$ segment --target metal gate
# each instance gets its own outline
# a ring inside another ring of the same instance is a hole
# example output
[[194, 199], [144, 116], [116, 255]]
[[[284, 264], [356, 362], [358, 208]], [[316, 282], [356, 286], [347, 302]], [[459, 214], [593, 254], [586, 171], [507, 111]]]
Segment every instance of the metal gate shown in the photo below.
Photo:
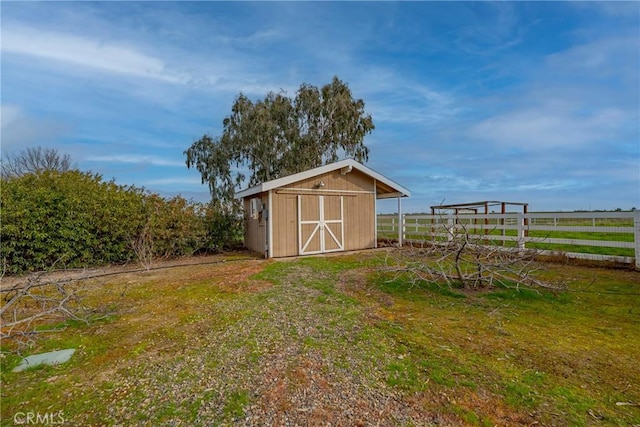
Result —
[[298, 247], [300, 255], [344, 251], [344, 245], [343, 196], [305, 195], [297, 195], [298, 207]]

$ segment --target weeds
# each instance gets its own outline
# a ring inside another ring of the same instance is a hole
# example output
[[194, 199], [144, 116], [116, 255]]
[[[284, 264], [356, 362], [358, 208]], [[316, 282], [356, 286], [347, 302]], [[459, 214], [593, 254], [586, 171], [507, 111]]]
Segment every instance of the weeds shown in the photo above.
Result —
[[[73, 322], [37, 343], [34, 353], [75, 346], [77, 352], [68, 364], [16, 373], [9, 372], [19, 361], [15, 356], [2, 357], [2, 424], [20, 410], [63, 411], [66, 420], [77, 425], [123, 424], [256, 425], [272, 424], [397, 425], [443, 424], [448, 425], [640, 425], [638, 384], [640, 376], [636, 355], [640, 353], [640, 297], [637, 293], [638, 273], [551, 265], [542, 273], [546, 281], [567, 283], [570, 290], [590, 291], [559, 293], [501, 288], [488, 292], [468, 292], [425, 283], [411, 287], [406, 278], [390, 276], [375, 269], [385, 261], [377, 255], [349, 255], [280, 262], [242, 261], [236, 263], [181, 268], [115, 277], [87, 289], [87, 299], [118, 307], [117, 313], [99, 322]], [[128, 283], [125, 297], [120, 291]]]

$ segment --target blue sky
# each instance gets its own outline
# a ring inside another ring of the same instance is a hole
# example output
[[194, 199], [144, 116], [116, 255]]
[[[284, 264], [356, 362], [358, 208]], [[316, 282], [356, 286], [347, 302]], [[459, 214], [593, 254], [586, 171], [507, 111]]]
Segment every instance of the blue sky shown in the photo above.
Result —
[[[2, 2], [1, 72], [2, 153], [16, 152], [30, 146], [52, 147], [71, 155], [78, 169], [94, 171], [121, 184], [134, 184], [167, 196], [177, 194], [203, 201], [208, 199], [207, 187], [201, 184], [198, 171], [186, 169], [183, 151], [204, 134], [218, 135], [239, 91], [255, 100], [280, 89], [292, 96], [302, 82], [323, 86], [336, 75], [350, 86], [354, 96], [364, 100], [377, 128], [364, 141], [372, 149], [368, 166], [409, 188], [413, 197], [403, 202], [403, 211], [426, 212], [431, 204], [497, 200], [529, 202], [531, 211], [552, 210], [640, 208], [640, 2], [353, 2], [349, 3], [103, 2]], [[380, 211], [395, 211], [395, 204], [380, 203]]]

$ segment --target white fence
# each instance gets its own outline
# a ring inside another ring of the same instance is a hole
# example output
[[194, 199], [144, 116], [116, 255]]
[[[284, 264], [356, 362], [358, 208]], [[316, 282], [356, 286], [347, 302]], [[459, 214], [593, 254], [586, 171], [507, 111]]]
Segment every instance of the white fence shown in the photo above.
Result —
[[547, 253], [561, 252], [569, 257], [630, 263], [635, 263], [636, 268], [640, 269], [640, 211], [633, 212], [588, 212], [556, 213], [513, 213], [421, 215], [408, 214], [402, 215], [401, 219], [396, 215], [378, 215], [378, 238], [382, 238], [417, 243], [450, 239], [457, 233], [466, 232], [473, 235], [482, 243], [534, 248]]

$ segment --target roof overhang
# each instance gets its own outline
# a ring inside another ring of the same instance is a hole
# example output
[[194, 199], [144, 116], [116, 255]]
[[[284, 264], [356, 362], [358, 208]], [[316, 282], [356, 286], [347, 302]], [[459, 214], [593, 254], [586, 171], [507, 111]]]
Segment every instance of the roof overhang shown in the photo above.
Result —
[[305, 171], [262, 183], [256, 186], [245, 189], [236, 193], [234, 198], [239, 199], [248, 197], [275, 189], [303, 180], [338, 170], [345, 174], [355, 169], [375, 179], [376, 183], [376, 193], [378, 199], [405, 197], [410, 197], [410, 191], [392, 180], [352, 159], [348, 159], [325, 165]]

